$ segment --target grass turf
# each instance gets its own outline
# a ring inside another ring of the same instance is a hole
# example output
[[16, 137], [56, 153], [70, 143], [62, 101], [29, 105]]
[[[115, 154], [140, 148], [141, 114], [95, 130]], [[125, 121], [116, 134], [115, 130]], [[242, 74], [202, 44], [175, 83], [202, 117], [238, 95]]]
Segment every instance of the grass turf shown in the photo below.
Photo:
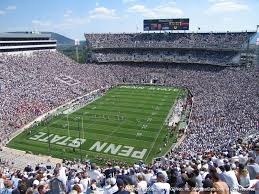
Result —
[[[61, 115], [50, 120], [49, 124], [43, 123], [31, 129], [31, 132], [25, 131], [9, 142], [8, 147], [31, 152], [35, 154], [51, 155], [54, 157], [68, 159], [79, 159], [81, 154], [83, 158], [89, 158], [93, 160], [100, 157], [112, 160], [123, 161], [129, 163], [133, 163], [141, 159], [147, 162], [151, 162], [153, 158], [164, 154], [175, 141], [175, 137], [171, 137], [167, 146], [164, 146], [164, 140], [168, 132], [167, 126], [165, 124], [165, 120], [171, 108], [178, 97], [184, 95], [185, 91], [181, 89], [162, 87], [144, 86], [146, 87], [119, 87], [109, 90], [104, 96], [99, 98], [86, 106], [68, 115]], [[58, 135], [57, 137], [66, 136], [74, 139], [80, 137], [86, 140], [80, 147], [72, 148], [66, 145], [58, 145], [54, 143], [50, 143], [50, 150], [48, 149], [50, 140], [44, 142], [29, 139], [36, 136], [39, 132]], [[95, 149], [89, 150], [99, 140], [100, 146], [107, 142], [107, 145], [100, 152]], [[131, 156], [135, 151], [141, 151], [146, 148], [143, 158], [135, 158]], [[111, 149], [105, 152], [105, 150], [110, 144], [114, 144]], [[131, 151], [128, 156], [124, 156]]]

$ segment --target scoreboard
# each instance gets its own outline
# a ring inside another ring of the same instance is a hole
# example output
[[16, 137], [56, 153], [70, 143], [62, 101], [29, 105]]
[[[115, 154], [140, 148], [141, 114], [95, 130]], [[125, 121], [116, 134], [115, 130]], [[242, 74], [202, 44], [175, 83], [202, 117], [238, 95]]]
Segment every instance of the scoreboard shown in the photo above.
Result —
[[189, 18], [181, 18], [177, 19], [160, 19], [144, 20], [143, 25], [144, 32], [145, 31], [153, 31], [170, 30], [189, 30]]

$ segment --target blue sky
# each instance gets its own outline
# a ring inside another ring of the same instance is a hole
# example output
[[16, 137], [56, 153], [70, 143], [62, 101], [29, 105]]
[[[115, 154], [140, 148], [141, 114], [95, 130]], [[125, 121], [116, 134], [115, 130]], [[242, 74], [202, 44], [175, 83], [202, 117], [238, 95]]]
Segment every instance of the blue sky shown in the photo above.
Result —
[[198, 26], [203, 31], [232, 31], [255, 30], [258, 23], [259, 25], [259, 0], [0, 0], [0, 32], [13, 31], [51, 31], [60, 33], [74, 39], [83, 39], [83, 33], [104, 32], [131, 32], [142, 31], [143, 27], [143, 19], [160, 18], [173, 18], [186, 17], [190, 18], [190, 31], [197, 31]]

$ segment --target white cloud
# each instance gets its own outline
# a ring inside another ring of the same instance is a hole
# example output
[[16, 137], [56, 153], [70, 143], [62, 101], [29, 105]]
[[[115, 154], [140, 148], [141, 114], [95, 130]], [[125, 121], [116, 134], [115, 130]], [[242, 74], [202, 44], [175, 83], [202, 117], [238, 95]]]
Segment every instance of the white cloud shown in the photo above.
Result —
[[233, 18], [228, 17], [224, 17], [223, 20], [225, 22], [229, 22], [233, 21]]
[[52, 25], [52, 22], [50, 21], [39, 20], [35, 19], [37, 20], [32, 20], [32, 24], [39, 27], [48, 27]]
[[131, 12], [140, 13], [144, 13], [148, 11], [148, 9], [143, 5], [135, 5], [133, 6], [128, 9], [130, 13]]
[[83, 17], [64, 17], [64, 20], [61, 22], [54, 23], [53, 21], [47, 20], [42, 20], [38, 19], [32, 20], [33, 28], [39, 31], [62, 31], [64, 32], [72, 30], [85, 25], [90, 22], [89, 17], [85, 17], [85, 16]]
[[137, 1], [138, 0], [123, 0], [121, 1], [125, 4], [129, 3], [133, 3]]
[[105, 7], [97, 7], [93, 10], [92, 10], [89, 12], [91, 20], [92, 19], [101, 19], [105, 20], [114, 19], [119, 19], [119, 18], [116, 14], [116, 10], [114, 9], [109, 9]]
[[151, 8], [149, 8], [144, 5], [139, 4], [133, 6], [128, 9], [128, 12], [142, 15], [143, 17], [150, 18], [170, 18], [181, 17], [185, 14], [184, 13], [180, 8], [177, 8], [175, 2], [169, 2], [166, 4], [161, 4], [155, 7]]
[[6, 12], [1, 10], [0, 11], [0, 16], [2, 16], [6, 14]]
[[65, 10], [64, 17], [70, 17], [73, 12], [71, 11], [73, 10]]
[[14, 5], [10, 5], [5, 8], [5, 9], [9, 11], [16, 10], [16, 6]]
[[9, 11], [13, 11], [16, 10], [16, 6], [12, 5], [7, 6], [4, 10], [0, 10], [0, 16], [6, 15]]
[[222, 2], [227, 0], [208, 0], [208, 1], [213, 3], [216, 2]]
[[67, 18], [61, 23], [54, 25], [58, 28], [66, 29], [78, 27], [76, 26], [82, 26], [90, 22], [89, 18], [87, 17], [74, 17], [72, 18]]
[[233, 0], [208, 0], [212, 3], [206, 12], [208, 14], [220, 13], [237, 12], [247, 11], [249, 10], [249, 6], [246, 4]]

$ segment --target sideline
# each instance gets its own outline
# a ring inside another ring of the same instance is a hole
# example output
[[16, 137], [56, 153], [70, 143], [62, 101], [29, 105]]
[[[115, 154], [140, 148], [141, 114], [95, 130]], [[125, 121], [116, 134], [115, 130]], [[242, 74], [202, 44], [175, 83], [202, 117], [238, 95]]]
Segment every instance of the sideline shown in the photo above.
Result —
[[108, 87], [104, 87], [106, 88], [101, 88], [93, 91], [89, 93], [82, 96], [76, 98], [52, 110], [38, 117], [31, 122], [26, 125], [20, 129], [19, 129], [10, 136], [9, 139], [4, 141], [3, 146], [5, 146], [12, 140], [17, 136], [23, 132], [27, 129], [31, 128], [32, 127], [36, 124], [46, 119], [50, 116], [56, 114], [54, 113], [58, 114], [67, 110], [73, 105], [77, 104], [79, 100], [80, 100], [91, 95], [92, 95], [96, 94], [102, 90], [106, 90], [110, 88]]

